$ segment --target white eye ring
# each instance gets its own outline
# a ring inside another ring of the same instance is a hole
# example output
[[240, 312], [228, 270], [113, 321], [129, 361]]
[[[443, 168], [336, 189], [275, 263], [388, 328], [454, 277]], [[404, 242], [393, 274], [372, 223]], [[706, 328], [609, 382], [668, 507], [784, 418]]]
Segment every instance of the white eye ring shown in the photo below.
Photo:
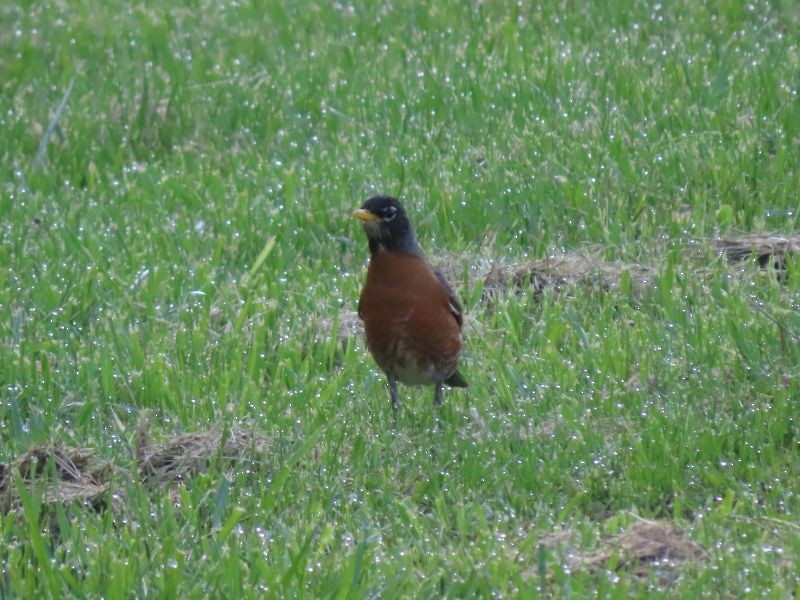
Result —
[[393, 206], [389, 206], [386, 210], [387, 215], [384, 219], [385, 221], [389, 221], [393, 220], [396, 216], [397, 210], [397, 208]]

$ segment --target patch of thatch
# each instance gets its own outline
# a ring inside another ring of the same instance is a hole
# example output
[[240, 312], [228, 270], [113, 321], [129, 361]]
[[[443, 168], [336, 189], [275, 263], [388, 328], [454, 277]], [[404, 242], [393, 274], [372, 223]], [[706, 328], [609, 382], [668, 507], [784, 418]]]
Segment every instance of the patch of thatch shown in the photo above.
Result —
[[[603, 258], [601, 249], [585, 249], [581, 251], [557, 254], [544, 259], [533, 260], [510, 266], [506, 265], [494, 266], [484, 277], [484, 299], [491, 299], [503, 291], [531, 288], [536, 295], [548, 289], [560, 292], [575, 286], [583, 286], [607, 291], [619, 285], [623, 273], [627, 273], [634, 288], [648, 287], [657, 271], [650, 266], [616, 260], [608, 261]], [[762, 269], [771, 265], [781, 271], [786, 270], [786, 257], [800, 253], [800, 235], [749, 235], [731, 236], [710, 242], [706, 240], [693, 240], [691, 244], [709, 244], [714, 251], [724, 256], [731, 262], [741, 262], [753, 257]], [[687, 250], [687, 259], [697, 261], [693, 253]]]
[[[583, 571], [593, 572], [606, 570], [625, 571], [641, 578], [647, 578], [654, 574], [658, 579], [668, 580], [675, 576], [677, 569], [685, 563], [701, 559], [704, 554], [703, 549], [688, 537], [672, 522], [667, 520], [650, 521], [641, 519], [634, 522], [622, 532], [605, 538], [594, 549], [582, 551], [573, 547], [572, 535], [567, 532], [559, 532], [542, 540], [542, 544], [561, 555], [567, 568], [572, 572]], [[532, 568], [527, 575], [535, 575]]]
[[[11, 464], [0, 464], [0, 511], [4, 514], [20, 505], [20, 498], [15, 479], [15, 472], [26, 487], [40, 486], [43, 502], [48, 505], [82, 503], [97, 508], [105, 502], [113, 472], [111, 463], [98, 459], [92, 450], [35, 446], [18, 458]], [[53, 470], [46, 469], [48, 463], [53, 463]]]
[[[25, 488], [41, 497], [43, 506], [88, 506], [95, 510], [105, 509], [110, 501], [114, 510], [123, 509], [124, 496], [109, 493], [113, 478], [129, 481], [134, 474], [124, 467], [114, 466], [108, 461], [98, 458], [93, 450], [57, 447], [34, 446], [10, 464], [0, 463], [0, 514], [5, 514], [21, 506], [17, 477]], [[139, 424], [135, 466], [142, 481], [161, 487], [207, 471], [213, 461], [226, 468], [235, 463], [266, 463], [266, 454], [272, 445], [272, 439], [253, 425], [237, 424], [225, 428], [218, 426], [208, 431], [184, 434], [166, 438], [159, 442], [152, 442], [149, 433], [149, 420], [143, 416]], [[52, 519], [50, 531], [57, 531], [57, 526]]]
[[535, 294], [539, 294], [550, 288], [558, 292], [573, 286], [586, 286], [606, 290], [616, 287], [619, 283], [623, 273], [628, 272], [632, 286], [645, 287], [653, 277], [653, 270], [647, 266], [616, 261], [609, 262], [604, 260], [598, 252], [576, 252], [562, 254], [543, 259], [529, 261], [512, 266], [493, 268], [484, 279], [484, 299], [490, 299], [508, 289], [519, 290], [531, 287]]
[[661, 569], [677, 567], [684, 562], [699, 559], [703, 553], [701, 547], [685, 536], [670, 520], [652, 521], [641, 520], [635, 522], [623, 532], [614, 536], [604, 544], [604, 547], [586, 556], [574, 558], [584, 562], [585, 567], [591, 569], [603, 568], [611, 563], [613, 557], [618, 557], [615, 568], [630, 570], [640, 576], [646, 576], [651, 568]]
[[273, 440], [254, 426], [244, 425], [235, 425], [225, 428], [218, 426], [208, 431], [189, 433], [175, 436], [158, 443], [151, 440], [149, 432], [149, 421], [143, 417], [139, 423], [136, 457], [140, 475], [144, 481], [164, 485], [172, 482], [179, 481], [206, 471], [214, 459], [223, 465], [246, 461], [252, 463], [261, 461], [263, 456], [271, 446]]
[[765, 267], [770, 264], [781, 270], [785, 268], [785, 256], [794, 255], [800, 251], [800, 235], [744, 235], [724, 238], [713, 242], [714, 248], [732, 262], [740, 262], [754, 257], [760, 266]]

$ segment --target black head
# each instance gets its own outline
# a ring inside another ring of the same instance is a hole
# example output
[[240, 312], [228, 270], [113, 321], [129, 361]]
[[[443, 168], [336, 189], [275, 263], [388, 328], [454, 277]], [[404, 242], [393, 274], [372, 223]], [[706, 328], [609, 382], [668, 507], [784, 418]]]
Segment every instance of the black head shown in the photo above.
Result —
[[354, 212], [354, 216], [360, 220], [368, 238], [371, 253], [383, 250], [400, 250], [417, 255], [421, 255], [414, 232], [403, 207], [397, 199], [387, 196], [374, 196], [365, 201], [361, 208]]

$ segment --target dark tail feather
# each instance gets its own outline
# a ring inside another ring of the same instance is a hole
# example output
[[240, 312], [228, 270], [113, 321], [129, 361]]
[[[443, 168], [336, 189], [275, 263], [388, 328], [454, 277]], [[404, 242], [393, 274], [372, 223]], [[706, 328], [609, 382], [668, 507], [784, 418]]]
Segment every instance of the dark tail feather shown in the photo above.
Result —
[[465, 388], [469, 386], [466, 380], [460, 372], [456, 370], [451, 376], [444, 381], [444, 383], [451, 387], [461, 387]]

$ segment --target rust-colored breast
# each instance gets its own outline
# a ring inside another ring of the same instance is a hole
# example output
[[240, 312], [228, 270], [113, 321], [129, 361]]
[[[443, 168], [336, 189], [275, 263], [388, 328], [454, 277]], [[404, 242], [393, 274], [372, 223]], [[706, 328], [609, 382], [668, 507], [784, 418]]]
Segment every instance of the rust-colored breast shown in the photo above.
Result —
[[462, 344], [459, 324], [451, 310], [448, 293], [424, 259], [406, 253], [379, 251], [372, 255], [365, 284], [359, 303], [359, 313], [364, 322], [368, 347], [381, 368], [388, 374], [407, 384], [428, 384], [445, 379], [455, 371]]

